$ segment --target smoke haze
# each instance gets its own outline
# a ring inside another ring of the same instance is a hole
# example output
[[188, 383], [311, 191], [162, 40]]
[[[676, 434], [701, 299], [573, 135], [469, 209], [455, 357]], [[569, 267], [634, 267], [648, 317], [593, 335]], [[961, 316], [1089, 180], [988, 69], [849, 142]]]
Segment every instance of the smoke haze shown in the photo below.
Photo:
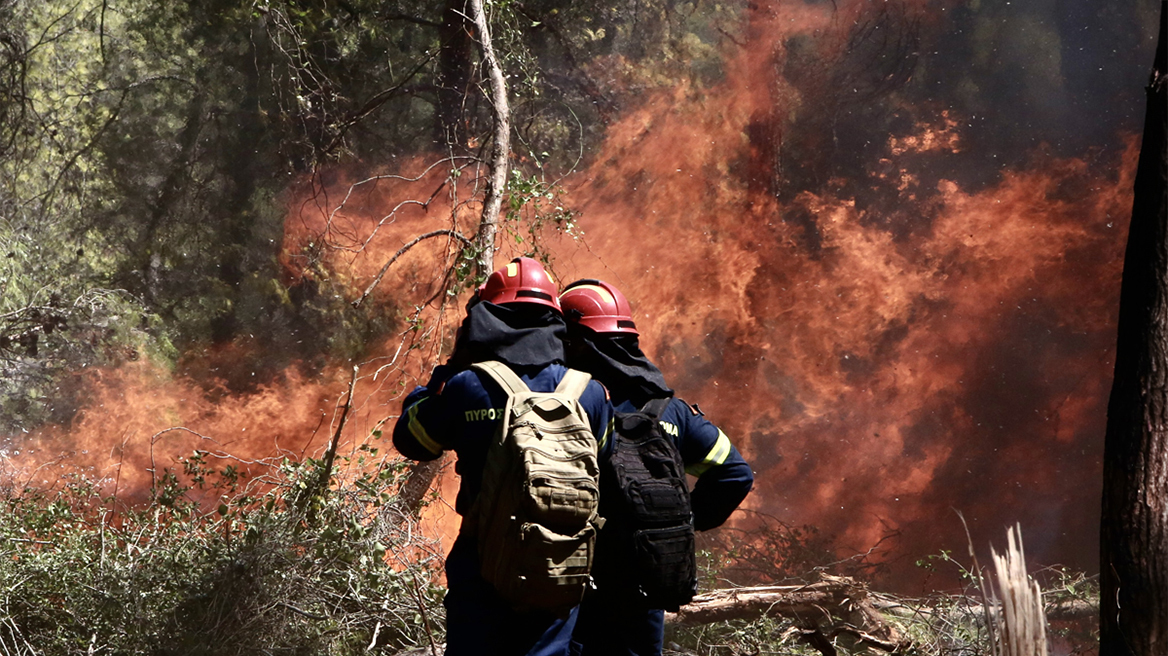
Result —
[[[598, 58], [591, 71], [617, 103], [598, 145], [563, 183], [583, 237], [561, 234], [548, 240], [556, 279], [602, 278], [622, 288], [633, 304], [644, 347], [683, 398], [700, 406], [744, 452], [757, 473], [748, 507], [792, 525], [815, 525], [847, 553], [864, 552], [892, 534], [880, 553], [901, 581], [916, 580], [912, 560], [946, 549], [964, 553], [963, 513], [979, 550], [1020, 522], [1032, 562], [1096, 570], [1102, 446], [1123, 255], [1145, 81], [1154, 45], [1156, 2], [1000, 1], [774, 2], [743, 5], [735, 31], [698, 36], [721, 53], [720, 70], [668, 84], [638, 85], [605, 72], [619, 68], [622, 52]], [[331, 363], [309, 377], [289, 371], [242, 395], [140, 365], [78, 377], [93, 399], [70, 428], [46, 430], [25, 443], [44, 459], [63, 449], [106, 474], [127, 460], [125, 485], [148, 485], [157, 460], [207, 445], [242, 458], [311, 454], [327, 440], [350, 366]], [[282, 260], [290, 287], [324, 275], [356, 299], [403, 244], [428, 231], [473, 226], [476, 207], [425, 207], [405, 200], [429, 197], [444, 175], [421, 156], [407, 162], [374, 163], [404, 178], [351, 187], [371, 174], [357, 165], [326, 172], [310, 189], [291, 189]], [[397, 261], [370, 302], [397, 299], [396, 334], [371, 347], [346, 435], [349, 445], [369, 438], [436, 357], [458, 319], [457, 304], [430, 310], [450, 260], [450, 242], [432, 238]], [[300, 254], [327, 233], [355, 248], [324, 256], [324, 270], [305, 267]], [[263, 336], [208, 358], [238, 368], [263, 355]], [[456, 521], [447, 506], [434, 506], [430, 528], [451, 535]], [[507, 241], [495, 262], [526, 248]], [[449, 499], [456, 483], [451, 471], [440, 485]], [[351, 194], [342, 212], [329, 209]], [[333, 203], [318, 203], [322, 187]], [[176, 425], [191, 431], [159, 434]]]

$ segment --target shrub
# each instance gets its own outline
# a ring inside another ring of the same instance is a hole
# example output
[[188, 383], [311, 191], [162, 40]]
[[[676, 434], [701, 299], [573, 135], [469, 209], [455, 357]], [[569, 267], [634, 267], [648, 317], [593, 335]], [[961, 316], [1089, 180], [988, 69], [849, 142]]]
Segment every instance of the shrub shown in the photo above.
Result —
[[428, 645], [443, 623], [437, 578], [440, 559], [436, 546], [419, 538], [392, 505], [403, 469], [400, 462], [384, 461], [347, 483], [322, 492], [316, 488], [322, 464], [318, 461], [269, 463], [266, 475], [246, 482], [232, 463], [218, 470], [208, 466], [209, 454], [200, 451], [181, 462], [182, 472], [164, 472], [145, 502], [131, 507], [101, 495], [97, 483], [78, 473], [53, 490], [8, 490], [3, 499], [8, 511], [0, 516], [0, 535], [5, 549], [0, 560], [0, 652], [26, 654], [317, 654], [392, 653], [403, 648]]

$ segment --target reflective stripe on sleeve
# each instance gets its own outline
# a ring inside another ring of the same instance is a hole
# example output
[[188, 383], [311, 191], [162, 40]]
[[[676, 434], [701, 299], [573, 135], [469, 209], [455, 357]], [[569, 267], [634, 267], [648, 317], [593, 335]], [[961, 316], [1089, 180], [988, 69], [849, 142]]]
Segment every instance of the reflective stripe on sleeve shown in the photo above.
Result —
[[686, 468], [687, 473], [699, 477], [712, 467], [723, 464], [730, 453], [732, 445], [728, 437], [719, 429], [718, 432], [718, 437], [714, 445], [710, 450], [702, 461]]
[[603, 434], [598, 441], [598, 450], [603, 451], [609, 437], [612, 433], [614, 429], [615, 417], [610, 417], [610, 420], [607, 425]]
[[440, 455], [444, 449], [441, 444], [429, 436], [425, 428], [418, 419], [417, 415], [419, 407], [430, 398], [426, 398], [413, 405], [408, 411], [408, 429], [421, 446], [434, 455]]

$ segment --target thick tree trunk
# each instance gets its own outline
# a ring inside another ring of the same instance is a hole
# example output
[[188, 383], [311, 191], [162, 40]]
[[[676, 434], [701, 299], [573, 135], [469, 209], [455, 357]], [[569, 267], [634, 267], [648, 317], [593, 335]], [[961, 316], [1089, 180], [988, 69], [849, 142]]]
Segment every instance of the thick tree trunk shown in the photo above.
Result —
[[471, 23], [466, 12], [466, 0], [447, 0], [439, 30], [440, 48], [438, 59], [439, 71], [437, 90], [436, 127], [436, 143], [460, 155], [469, 151], [469, 135], [465, 112], [470, 95], [474, 88], [472, 84], [473, 65], [473, 43], [470, 37]]
[[252, 252], [252, 243], [259, 226], [253, 199], [259, 182], [265, 171], [257, 154], [263, 151], [264, 124], [261, 109], [262, 80], [260, 70], [269, 54], [261, 25], [254, 23], [248, 36], [250, 48], [235, 61], [243, 77], [242, 98], [236, 124], [229, 129], [234, 156], [229, 160], [224, 160], [226, 187], [221, 208], [218, 213], [222, 222], [215, 235], [221, 240], [215, 250], [220, 254], [218, 264], [218, 278], [230, 291], [228, 306], [211, 319], [211, 340], [217, 344], [227, 343], [236, 337], [241, 323], [238, 314], [243, 283], [252, 267], [247, 255]]
[[1162, 3], [1159, 42], [1149, 85], [1145, 128], [1135, 183], [1133, 209], [1122, 280], [1114, 383], [1109, 403], [1104, 459], [1104, 482], [1101, 533], [1101, 655], [1163, 656], [1168, 653], [1168, 222], [1166, 206], [1168, 156], [1165, 48], [1165, 21], [1168, 17], [1168, 3]]

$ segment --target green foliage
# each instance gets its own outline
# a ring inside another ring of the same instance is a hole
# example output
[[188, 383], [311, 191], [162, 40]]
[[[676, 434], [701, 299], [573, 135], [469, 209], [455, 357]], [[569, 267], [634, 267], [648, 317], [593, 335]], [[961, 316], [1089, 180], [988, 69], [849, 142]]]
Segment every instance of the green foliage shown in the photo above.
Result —
[[[282, 253], [289, 187], [302, 182], [325, 191], [335, 164], [392, 167], [395, 158], [427, 153], [460, 157], [454, 171], [480, 174], [492, 124], [482, 85], [478, 50], [457, 1], [427, 7], [398, 0], [303, 3], [290, 0], [172, 2], [82, 0], [0, 1], [0, 317], [21, 311], [20, 322], [36, 322], [48, 312], [65, 318], [52, 332], [0, 324], [0, 335], [25, 342], [8, 355], [21, 374], [7, 377], [3, 423], [9, 429], [68, 419], [73, 405], [58, 389], [67, 373], [53, 362], [72, 361], [75, 367], [111, 364], [145, 353], [191, 372], [210, 348], [263, 336], [268, 347], [260, 361], [238, 365], [247, 375], [233, 375], [230, 366], [208, 365], [232, 391], [266, 381], [297, 362], [313, 374], [329, 360], [355, 358], [412, 319], [411, 307], [434, 299], [392, 298], [352, 308], [352, 283], [320, 264], [327, 240], [317, 240], [316, 253]], [[504, 236], [544, 259], [538, 235], [549, 228], [576, 236], [576, 214], [559, 198], [558, 180], [582, 164], [617, 107], [647, 88], [689, 79], [696, 84], [719, 68], [715, 45], [737, 8], [660, 0], [638, 4], [513, 1], [488, 3], [492, 33], [509, 79], [515, 158]], [[451, 256], [442, 288], [451, 296], [474, 284], [474, 248]], [[87, 308], [97, 297], [124, 307], [90, 316]], [[309, 261], [292, 276], [281, 258]], [[479, 194], [478, 180], [464, 180], [459, 188]]]
[[511, 77], [512, 111], [518, 139], [517, 154], [527, 160], [541, 161], [557, 171], [569, 171], [589, 155], [620, 107], [635, 105], [646, 90], [675, 86], [683, 80], [699, 88], [721, 78], [722, 66], [719, 44], [737, 25], [741, 3], [697, 3], [673, 0], [652, 0], [633, 3], [606, 0], [585, 3], [556, 0], [526, 1], [509, 0], [490, 4], [495, 44]]
[[[347, 483], [313, 498], [314, 522], [306, 518], [304, 493], [319, 476], [319, 463], [283, 461], [256, 480], [246, 480], [236, 462], [214, 469], [211, 454], [197, 452], [181, 463], [182, 473], [164, 472], [145, 502], [128, 508], [101, 493], [99, 484], [82, 476], [68, 477], [56, 491], [28, 490], [8, 494], [0, 526], [5, 551], [0, 559], [0, 584], [7, 593], [0, 600], [0, 645], [36, 645], [36, 653], [241, 654], [264, 653], [311, 654], [392, 653], [400, 648], [430, 644], [429, 632], [442, 625], [441, 592], [435, 582], [439, 560], [432, 547], [409, 533], [392, 507], [402, 464], [378, 459]], [[366, 446], [361, 456], [375, 456], [377, 451]]]
[[672, 656], [738, 656], [748, 654], [782, 654], [790, 656], [817, 656], [821, 653], [798, 640], [799, 630], [791, 620], [764, 617], [753, 620], [733, 620], [694, 627], [680, 628], [667, 625], [665, 654]]
[[[97, 289], [86, 291], [71, 299], [63, 295], [66, 291], [77, 292], [76, 286], [66, 280], [48, 289], [39, 289], [25, 296], [18, 290], [0, 300], [0, 431], [13, 432], [32, 429], [47, 421], [66, 422], [84, 401], [76, 396], [76, 372], [90, 367], [146, 358], [165, 367], [174, 361], [176, 353], [157, 316], [150, 313], [134, 298], [123, 292]], [[12, 287], [19, 287], [20, 273], [4, 267], [4, 260], [0, 260], [1, 287], [8, 281], [17, 281]]]
[[[286, 357], [267, 368], [281, 371], [289, 362], [322, 354], [349, 356], [384, 326], [337, 303], [331, 289], [290, 290], [277, 258], [283, 242], [284, 192], [295, 178], [347, 152], [345, 138], [362, 135], [355, 119], [371, 96], [393, 84], [401, 68], [426, 60], [435, 39], [405, 38], [404, 32], [432, 28], [395, 20], [388, 30], [370, 2], [345, 3], [351, 14], [334, 5], [302, 9], [295, 3], [186, 2], [159, 4], [136, 0], [20, 3], [1, 2], [0, 111], [22, 122], [4, 128], [0, 165], [0, 237], [4, 312], [53, 292], [68, 302], [94, 290], [114, 290], [139, 304], [166, 351], [173, 343], [183, 354], [248, 335], [265, 334], [279, 342], [271, 351]], [[376, 153], [411, 152], [418, 147], [416, 122], [389, 121], [371, 143]], [[377, 106], [395, 110], [394, 99], [382, 99]]]
[[546, 265], [550, 262], [550, 254], [542, 244], [550, 233], [560, 233], [577, 240], [583, 234], [578, 225], [579, 213], [568, 207], [561, 197], [562, 189], [556, 182], [549, 182], [543, 173], [528, 175], [517, 169], [513, 169], [507, 183], [507, 194], [503, 220], [500, 226], [501, 231], [527, 256], [538, 259]]

